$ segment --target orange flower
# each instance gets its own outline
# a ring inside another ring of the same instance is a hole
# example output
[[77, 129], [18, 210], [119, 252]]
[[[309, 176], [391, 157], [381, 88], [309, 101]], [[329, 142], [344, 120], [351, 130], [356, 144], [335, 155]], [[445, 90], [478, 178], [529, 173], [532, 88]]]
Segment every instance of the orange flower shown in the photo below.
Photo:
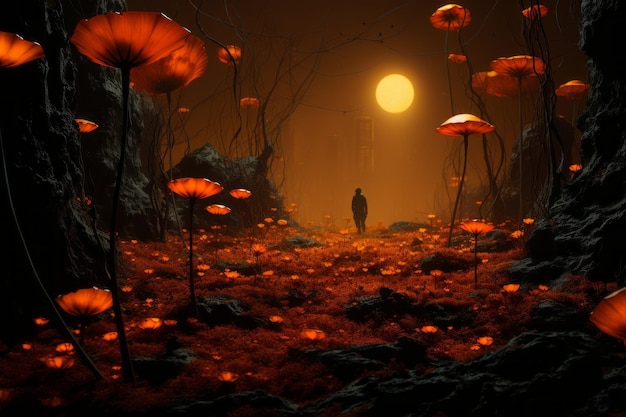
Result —
[[204, 209], [210, 213], [217, 215], [223, 215], [227, 214], [231, 212], [230, 208], [224, 205], [220, 204], [211, 204], [213, 205], [206, 206]]
[[14, 33], [0, 31], [0, 68], [11, 68], [16, 67], [36, 59], [43, 58], [45, 55], [42, 47], [38, 43], [25, 40], [20, 36]]
[[79, 289], [78, 291], [59, 296], [55, 299], [62, 309], [67, 313], [76, 316], [85, 317], [99, 314], [109, 309], [113, 304], [111, 291], [93, 287], [91, 288]]
[[475, 219], [471, 220], [468, 220], [460, 224], [460, 228], [465, 231], [474, 235], [475, 236], [482, 234], [486, 234], [494, 229], [494, 225], [490, 224]]
[[236, 188], [238, 189], [234, 189], [229, 192], [232, 197], [238, 199], [246, 199], [250, 197], [252, 193], [249, 190], [241, 188]]
[[219, 49], [218, 50], [217, 55], [220, 62], [231, 65], [234, 64], [238, 64], [241, 57], [242, 52], [239, 46], [232, 45], [228, 45]]
[[458, 64], [464, 63], [467, 62], [467, 58], [465, 55], [461, 54], [454, 54], [452, 53], [448, 55], [448, 59], [452, 62]]
[[462, 28], [468, 26], [471, 21], [471, 15], [469, 10], [457, 4], [448, 4], [438, 8], [430, 17], [430, 22], [434, 28], [449, 31], [458, 31]]
[[187, 177], [183, 178], [175, 179], [168, 182], [168, 188], [175, 193], [183, 197], [193, 199], [204, 199], [219, 193], [223, 190], [223, 187], [218, 183], [205, 178], [200, 178]]

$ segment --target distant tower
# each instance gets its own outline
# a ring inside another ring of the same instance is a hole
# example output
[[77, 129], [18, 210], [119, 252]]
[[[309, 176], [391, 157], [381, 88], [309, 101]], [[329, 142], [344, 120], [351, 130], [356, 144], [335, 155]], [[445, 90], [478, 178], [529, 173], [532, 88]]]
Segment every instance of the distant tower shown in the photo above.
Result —
[[357, 170], [358, 178], [362, 180], [369, 180], [372, 176], [374, 167], [373, 154], [373, 130], [371, 117], [362, 116], [357, 119], [356, 134], [357, 158]]

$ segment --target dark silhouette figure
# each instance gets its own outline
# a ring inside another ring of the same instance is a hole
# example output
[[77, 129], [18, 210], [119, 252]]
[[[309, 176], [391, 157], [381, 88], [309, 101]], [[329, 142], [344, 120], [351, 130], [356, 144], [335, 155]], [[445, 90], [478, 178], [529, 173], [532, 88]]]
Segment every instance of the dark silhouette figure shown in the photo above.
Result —
[[352, 204], [351, 206], [355, 223], [359, 234], [365, 231], [365, 222], [368, 212], [367, 201], [364, 195], [363, 196], [361, 188], [356, 188], [355, 193], [352, 199]]

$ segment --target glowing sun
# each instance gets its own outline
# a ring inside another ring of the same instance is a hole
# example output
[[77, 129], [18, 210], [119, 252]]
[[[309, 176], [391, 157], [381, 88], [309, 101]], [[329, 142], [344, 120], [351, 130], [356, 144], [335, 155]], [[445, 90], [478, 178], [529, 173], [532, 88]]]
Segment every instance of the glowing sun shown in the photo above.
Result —
[[410, 80], [404, 76], [399, 74], [391, 74], [384, 77], [378, 84], [376, 90], [376, 98], [377, 102], [382, 109], [391, 113], [399, 113], [408, 109], [414, 101], [414, 89]]

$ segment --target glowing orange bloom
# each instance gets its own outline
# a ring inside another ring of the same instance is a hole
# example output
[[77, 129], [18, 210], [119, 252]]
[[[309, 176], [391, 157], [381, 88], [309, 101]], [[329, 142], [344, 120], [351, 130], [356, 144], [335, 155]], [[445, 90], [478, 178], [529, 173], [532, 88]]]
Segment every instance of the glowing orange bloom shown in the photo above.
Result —
[[138, 325], [141, 329], [156, 329], [160, 328], [162, 324], [162, 320], [160, 318], [156, 318], [152, 317], [153, 318], [146, 318], [140, 321]]
[[85, 119], [81, 119], [79, 118], [74, 121], [78, 124], [79, 132], [84, 133], [88, 133], [93, 131], [97, 129], [99, 126], [95, 123]]
[[236, 373], [228, 371], [221, 371], [218, 375], [218, 380], [219, 380], [223, 382], [235, 382], [239, 377], [240, 376]]
[[62, 353], [73, 353], [74, 351], [74, 346], [73, 344], [68, 342], [64, 342], [57, 345], [55, 348], [56, 351]]
[[70, 293], [58, 296], [56, 300], [60, 307], [67, 313], [76, 316], [86, 317], [96, 315], [105, 311], [111, 307], [113, 302], [111, 291], [93, 287], [78, 290]]
[[168, 56], [157, 61], [149, 65], [145, 65], [133, 68], [130, 74], [130, 79], [134, 84], [134, 88], [138, 91], [145, 92], [151, 94], [165, 94], [187, 85], [195, 79], [200, 77], [205, 71], [208, 62], [208, 58], [203, 41], [191, 34], [187, 39], [183, 47], [175, 50]]
[[223, 215], [227, 214], [231, 212], [230, 208], [224, 205], [220, 204], [211, 204], [213, 205], [206, 206], [204, 209], [210, 213], [218, 215]]
[[460, 29], [468, 26], [471, 21], [471, 15], [469, 10], [457, 4], [448, 4], [438, 8], [430, 17], [430, 22], [434, 28], [449, 31], [460, 31]]
[[460, 228], [463, 230], [476, 236], [482, 234], [486, 234], [494, 229], [494, 225], [490, 224], [475, 219], [469, 220], [461, 223]]
[[245, 108], [258, 109], [260, 104], [258, 98], [249, 97], [245, 97], [241, 99], [240, 100], [240, 106], [241, 108]]
[[582, 168], [582, 164], [571, 164], [569, 167], [569, 171], [573, 173], [580, 171]]
[[137, 66], [150, 64], [168, 56], [175, 50], [183, 47], [190, 32], [160, 12], [127, 11], [122, 13], [114, 12], [96, 16], [79, 21], [70, 40], [80, 53], [87, 56], [91, 61], [104, 66], [119, 68], [132, 68]]
[[545, 71], [545, 64], [541, 58], [525, 55], [515, 55], [517, 56], [505, 57], [501, 57], [492, 61], [490, 65], [492, 70], [500, 74], [513, 76], [514, 77], [519, 78], [531, 76], [535, 76], [538, 74], [543, 74]]
[[183, 197], [193, 199], [204, 199], [219, 193], [223, 190], [223, 187], [218, 183], [205, 178], [184, 177], [184, 178], [175, 179], [168, 182], [168, 188], [175, 193]]
[[601, 301], [590, 315], [590, 320], [599, 330], [608, 335], [616, 338], [620, 340], [626, 345], [626, 288], [623, 288], [610, 294]]
[[19, 66], [36, 59], [43, 58], [45, 55], [43, 49], [39, 43], [25, 40], [20, 36], [14, 33], [0, 31], [0, 68], [11, 68]]
[[61, 355], [59, 356], [52, 356], [46, 357], [41, 359], [44, 364], [49, 368], [54, 369], [67, 369], [73, 367], [75, 363], [75, 359], [73, 357], [65, 355]]
[[491, 345], [493, 342], [493, 338], [488, 336], [477, 337], [477, 341], [480, 345], [487, 346]]
[[420, 329], [422, 333], [424, 333], [433, 334], [438, 332], [438, 328], [435, 326], [429, 325], [425, 325], [427, 326], [424, 326]]
[[240, 199], [246, 199], [250, 197], [252, 193], [249, 190], [241, 188], [237, 188], [230, 191], [229, 193], [233, 198]]
[[316, 329], [305, 329], [300, 334], [302, 338], [313, 341], [316, 341], [324, 339], [326, 337], [326, 333], [324, 331]]
[[114, 341], [118, 339], [118, 333], [113, 331], [112, 332], [108, 332], [102, 335], [103, 340], [108, 341]]
[[467, 62], [467, 58], [465, 55], [459, 54], [454, 54], [452, 53], [448, 55], [448, 58], [451, 62], [459, 64]]
[[538, 91], [541, 86], [537, 77], [523, 77], [521, 79], [511, 75], [501, 74], [495, 71], [489, 71], [487, 72], [477, 72], [472, 75], [472, 87], [482, 89], [486, 91], [490, 95], [498, 97], [513, 97], [520, 93], [525, 94]]
[[502, 287], [505, 293], [512, 293], [518, 291], [520, 287], [520, 284], [507, 284]]
[[534, 5], [527, 8], [522, 11], [523, 16], [531, 20], [535, 20], [546, 15], [548, 13], [548, 9], [545, 5], [539, 4], [538, 5]]
[[495, 130], [496, 127], [472, 114], [458, 114], [443, 122], [436, 130], [436, 132], [444, 135], [455, 136], [463, 136], [486, 133], [491, 132]]
[[232, 65], [233, 63], [238, 64], [240, 60], [242, 52], [240, 46], [230, 45], [226, 45], [228, 46], [218, 49], [217, 55], [220, 62], [227, 64]]
[[555, 91], [555, 95], [571, 100], [576, 100], [581, 98], [587, 94], [590, 88], [590, 85], [579, 80], [572, 80], [560, 85]]

